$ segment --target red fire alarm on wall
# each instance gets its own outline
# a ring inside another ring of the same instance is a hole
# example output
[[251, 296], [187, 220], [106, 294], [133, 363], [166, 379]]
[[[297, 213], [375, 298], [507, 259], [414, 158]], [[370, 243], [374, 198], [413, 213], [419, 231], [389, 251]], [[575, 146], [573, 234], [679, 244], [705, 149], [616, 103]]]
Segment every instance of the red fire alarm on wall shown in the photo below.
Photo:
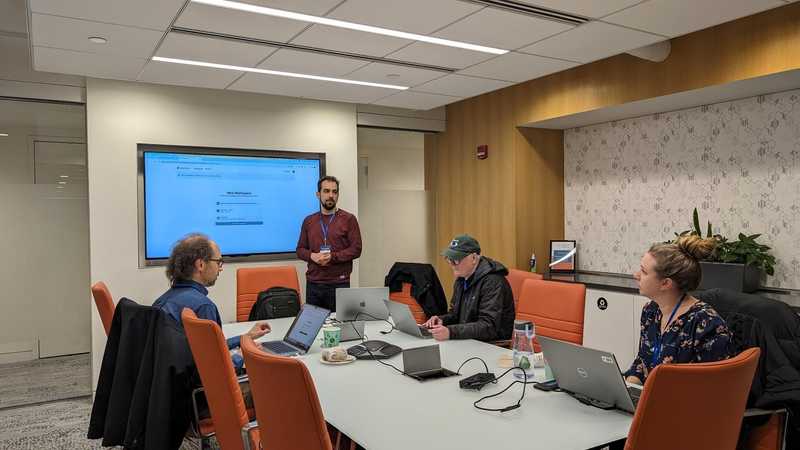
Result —
[[477, 154], [476, 152], [477, 159], [483, 160], [488, 158], [488, 145], [481, 145], [477, 146]]

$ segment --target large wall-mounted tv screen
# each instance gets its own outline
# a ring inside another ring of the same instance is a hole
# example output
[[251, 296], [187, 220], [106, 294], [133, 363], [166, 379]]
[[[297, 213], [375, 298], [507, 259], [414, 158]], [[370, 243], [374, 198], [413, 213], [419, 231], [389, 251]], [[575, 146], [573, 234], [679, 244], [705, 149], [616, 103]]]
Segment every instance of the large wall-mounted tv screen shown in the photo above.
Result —
[[234, 261], [279, 259], [295, 257], [295, 250], [301, 224], [305, 217], [319, 209], [315, 184], [325, 172], [325, 154], [268, 150], [249, 150], [138, 144], [139, 172], [139, 228], [140, 266], [164, 264], [175, 242], [189, 233], [198, 232], [206, 234], [219, 244], [223, 256]]

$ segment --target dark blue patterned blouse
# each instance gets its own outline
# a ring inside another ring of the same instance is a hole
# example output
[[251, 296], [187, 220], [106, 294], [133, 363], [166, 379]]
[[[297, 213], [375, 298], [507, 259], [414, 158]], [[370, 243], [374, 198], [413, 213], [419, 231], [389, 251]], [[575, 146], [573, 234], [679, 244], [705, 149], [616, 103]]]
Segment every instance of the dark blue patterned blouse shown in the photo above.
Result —
[[662, 318], [662, 313], [656, 302], [651, 301], [643, 307], [641, 318], [641, 330], [638, 356], [633, 362], [629, 370], [624, 373], [625, 376], [636, 376], [643, 382], [655, 366], [661, 363], [688, 363], [717, 361], [726, 359], [732, 356], [731, 334], [722, 318], [709, 304], [699, 301], [693, 305], [685, 312], [675, 318], [663, 335], [660, 359], [653, 364], [654, 346], [659, 336]]

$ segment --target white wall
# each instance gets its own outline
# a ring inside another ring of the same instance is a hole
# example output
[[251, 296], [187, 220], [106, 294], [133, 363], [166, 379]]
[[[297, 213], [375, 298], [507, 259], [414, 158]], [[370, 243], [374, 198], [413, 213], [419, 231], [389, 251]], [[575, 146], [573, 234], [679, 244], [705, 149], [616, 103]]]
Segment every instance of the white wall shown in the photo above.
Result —
[[[358, 215], [356, 160], [356, 114], [354, 105], [255, 94], [89, 79], [87, 83], [87, 129], [88, 137], [91, 279], [106, 281], [115, 299], [125, 295], [143, 304], [150, 304], [169, 287], [162, 268], [138, 269], [137, 225], [136, 144], [142, 143], [229, 147], [259, 149], [282, 149], [327, 153], [327, 173], [337, 176], [346, 188], [342, 189], [339, 206]], [[215, 286], [210, 289], [210, 296], [217, 304], [225, 322], [235, 321], [235, 270], [242, 264], [230, 264], [225, 266]], [[96, 381], [106, 337], [97, 313], [92, 314], [93, 373]], [[305, 263], [292, 261], [297, 267], [304, 286]], [[358, 286], [358, 268], [356, 264], [352, 280]]]
[[[0, 101], [0, 133], [7, 133], [9, 137], [0, 137], [0, 241], [5, 260], [4, 268], [0, 273], [0, 284], [3, 288], [0, 299], [0, 363], [34, 359], [41, 356], [86, 352], [90, 349], [88, 286], [88, 214], [85, 179], [56, 190], [55, 180], [48, 180], [38, 173], [38, 184], [34, 184], [34, 141], [84, 141], [84, 111], [82, 106]], [[53, 147], [72, 146], [82, 158], [85, 146], [70, 144], [57, 144]], [[51, 169], [58, 168], [57, 148], [52, 148]]]
[[434, 237], [433, 220], [433, 195], [424, 190], [424, 134], [417, 132], [363, 128], [358, 129], [360, 227], [362, 232], [363, 246], [360, 268], [360, 277], [362, 286], [383, 286], [385, 276], [396, 261], [430, 263], [434, 257], [430, 253], [431, 241]]

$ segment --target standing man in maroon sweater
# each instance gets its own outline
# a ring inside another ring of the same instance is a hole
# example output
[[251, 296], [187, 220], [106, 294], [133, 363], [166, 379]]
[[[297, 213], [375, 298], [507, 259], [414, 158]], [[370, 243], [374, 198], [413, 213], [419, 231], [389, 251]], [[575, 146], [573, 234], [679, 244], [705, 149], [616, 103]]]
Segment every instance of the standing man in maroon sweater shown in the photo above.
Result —
[[362, 243], [359, 225], [354, 215], [336, 207], [339, 195], [339, 182], [334, 176], [325, 176], [318, 181], [318, 189], [316, 194], [320, 202], [320, 212], [309, 215], [303, 221], [296, 250], [298, 257], [308, 263], [306, 278], [306, 302], [335, 312], [335, 289], [350, 287], [350, 275], [352, 271], [352, 261], [361, 255]]

